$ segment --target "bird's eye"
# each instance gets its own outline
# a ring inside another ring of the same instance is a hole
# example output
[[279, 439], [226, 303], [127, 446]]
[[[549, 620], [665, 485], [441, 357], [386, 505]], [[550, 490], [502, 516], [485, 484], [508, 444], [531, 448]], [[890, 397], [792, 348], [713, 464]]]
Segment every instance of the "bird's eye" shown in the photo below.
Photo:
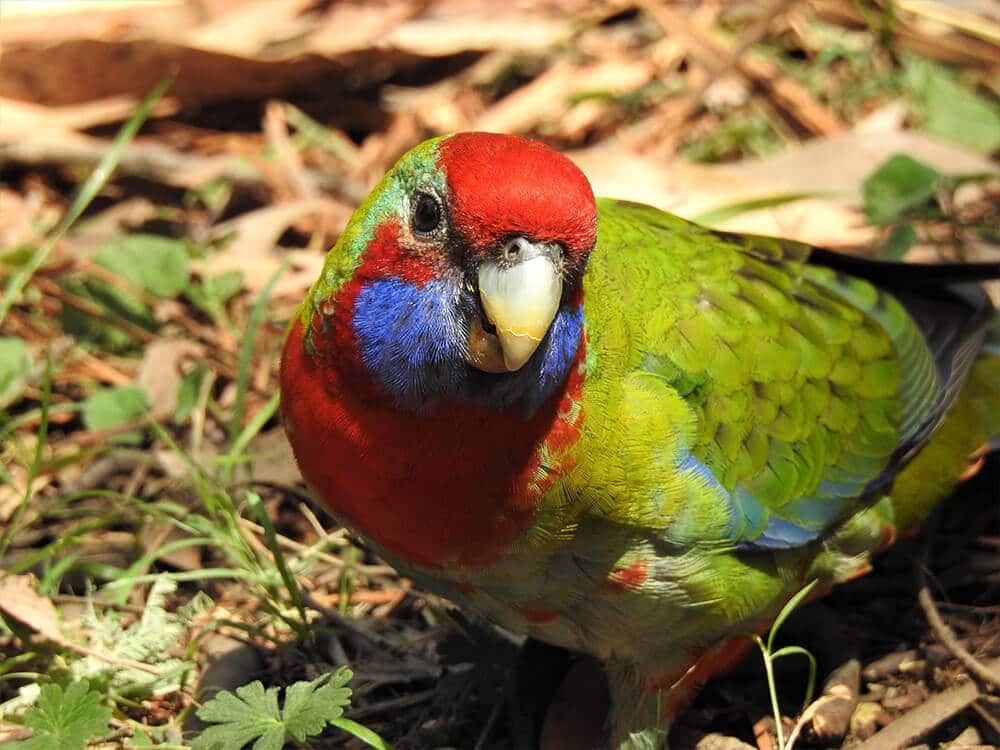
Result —
[[442, 208], [436, 197], [426, 192], [421, 192], [416, 196], [411, 217], [411, 229], [418, 234], [429, 234], [437, 230], [442, 225]]

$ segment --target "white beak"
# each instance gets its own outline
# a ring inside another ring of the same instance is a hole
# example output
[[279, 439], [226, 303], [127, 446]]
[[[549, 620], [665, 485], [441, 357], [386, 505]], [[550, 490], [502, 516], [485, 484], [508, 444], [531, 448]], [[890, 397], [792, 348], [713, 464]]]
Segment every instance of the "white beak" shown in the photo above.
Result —
[[[517, 246], [520, 251], [515, 260], [505, 267], [493, 261], [484, 261], [478, 269], [478, 285], [482, 306], [489, 323], [494, 326], [502, 353], [503, 367], [509, 372], [517, 371], [529, 360], [545, 336], [559, 308], [562, 292], [562, 275], [550, 246], [534, 244], [521, 240]], [[496, 370], [492, 367], [481, 367], [492, 371]]]

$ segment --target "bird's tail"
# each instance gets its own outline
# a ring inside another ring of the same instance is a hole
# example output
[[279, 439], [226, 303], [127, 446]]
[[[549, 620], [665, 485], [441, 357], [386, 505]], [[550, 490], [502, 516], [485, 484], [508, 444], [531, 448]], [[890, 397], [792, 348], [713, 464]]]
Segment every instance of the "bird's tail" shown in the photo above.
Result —
[[967, 389], [969, 396], [976, 404], [978, 415], [992, 450], [1000, 450], [1000, 309], [994, 315], [991, 325], [987, 331], [986, 339], [970, 378], [970, 383]]
[[888, 496], [851, 517], [827, 542], [825, 551], [815, 558], [810, 575], [831, 583], [849, 580], [869, 571], [871, 557], [891, 544], [899, 534], [914, 530], [939, 502], [948, 497], [960, 482], [974, 475], [982, 465], [987, 452], [1000, 449], [1000, 311], [997, 311], [965, 386], [932, 438], [897, 476]]
[[959, 482], [975, 474], [988, 451], [1000, 449], [1000, 311], [997, 311], [988, 330], [986, 339], [962, 392], [935, 434], [924, 448], [898, 476], [891, 492], [891, 499], [896, 529], [904, 530], [916, 524], [926, 516], [937, 502], [948, 496]]

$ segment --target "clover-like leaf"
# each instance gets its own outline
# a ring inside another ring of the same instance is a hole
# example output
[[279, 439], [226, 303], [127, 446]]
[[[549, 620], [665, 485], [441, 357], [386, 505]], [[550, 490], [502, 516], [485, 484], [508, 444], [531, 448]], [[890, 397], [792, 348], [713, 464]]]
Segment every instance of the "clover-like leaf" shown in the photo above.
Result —
[[289, 737], [302, 744], [308, 737], [321, 733], [329, 723], [341, 717], [345, 707], [350, 704], [351, 688], [345, 687], [353, 675], [349, 669], [342, 667], [333, 673], [321, 676], [315, 680], [297, 682], [286, 688], [284, 705], [279, 707], [279, 687], [265, 688], [259, 680], [235, 689], [235, 693], [221, 692], [204, 704], [197, 714], [202, 720], [214, 724], [202, 732], [192, 743], [193, 750], [240, 750], [251, 741], [253, 750], [280, 750]]
[[58, 684], [47, 684], [41, 688], [37, 704], [25, 713], [23, 722], [33, 730], [32, 738], [10, 744], [10, 750], [50, 750], [55, 747], [64, 750], [84, 750], [88, 740], [106, 735], [112, 712], [110, 708], [100, 706], [100, 693], [90, 690], [88, 681], [77, 681], [68, 685], [65, 690]]

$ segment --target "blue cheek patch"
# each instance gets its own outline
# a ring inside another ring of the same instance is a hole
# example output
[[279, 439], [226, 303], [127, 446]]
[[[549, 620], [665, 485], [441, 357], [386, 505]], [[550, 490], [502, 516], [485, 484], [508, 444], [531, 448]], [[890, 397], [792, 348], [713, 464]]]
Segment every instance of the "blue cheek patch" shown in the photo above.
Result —
[[471, 306], [468, 300], [463, 301], [459, 283], [452, 279], [437, 279], [418, 286], [393, 277], [369, 282], [360, 291], [355, 303], [353, 327], [363, 363], [378, 384], [402, 406], [418, 411], [439, 398], [490, 405], [500, 410], [520, 405], [529, 415], [541, 407], [564, 383], [579, 346], [583, 324], [583, 310], [560, 308], [546, 339], [526, 365], [516, 372], [498, 375], [482, 373], [466, 364], [465, 351], [468, 332], [463, 317]]
[[419, 287], [397, 279], [385, 279], [372, 282], [363, 287], [356, 300], [353, 325], [363, 362], [382, 387], [403, 402], [417, 405], [431, 395], [444, 395], [454, 391], [460, 379], [464, 361], [462, 343], [466, 334], [456, 319], [457, 302], [450, 283], [440, 280], [431, 281]]
[[540, 390], [548, 395], [563, 382], [575, 356], [579, 346], [583, 322], [583, 309], [582, 305], [573, 310], [560, 309], [551, 325], [549, 335], [540, 358], [538, 373]]

